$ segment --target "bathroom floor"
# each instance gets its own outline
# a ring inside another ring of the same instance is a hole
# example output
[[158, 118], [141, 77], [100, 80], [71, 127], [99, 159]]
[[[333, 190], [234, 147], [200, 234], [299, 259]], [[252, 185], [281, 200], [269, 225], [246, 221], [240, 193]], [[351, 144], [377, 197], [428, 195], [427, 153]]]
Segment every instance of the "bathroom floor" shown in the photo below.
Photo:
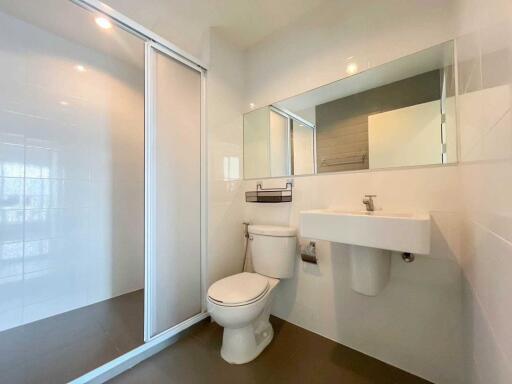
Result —
[[65, 383], [127, 352], [143, 343], [144, 291], [140, 290], [91, 305], [5, 331], [0, 332], [0, 383], [21, 384]]
[[275, 333], [275, 338], [266, 350], [253, 362], [243, 365], [230, 365], [222, 360], [219, 354], [222, 337], [222, 328], [208, 321], [202, 323], [176, 343], [128, 371], [110, 381], [111, 384], [148, 383], [154, 384], [230, 383], [328, 383], [361, 384], [379, 383], [388, 384], [424, 384], [429, 382], [301, 328], [272, 316], [271, 320]]

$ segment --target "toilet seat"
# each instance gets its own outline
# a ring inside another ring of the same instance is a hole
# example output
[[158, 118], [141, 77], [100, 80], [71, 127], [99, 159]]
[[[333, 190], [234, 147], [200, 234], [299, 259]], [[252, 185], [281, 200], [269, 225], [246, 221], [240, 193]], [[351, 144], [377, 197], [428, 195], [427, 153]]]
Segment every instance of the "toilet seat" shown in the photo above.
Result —
[[255, 302], [262, 298], [267, 293], [270, 288], [269, 279], [256, 273], [244, 272], [224, 278], [212, 284], [208, 291], [208, 296], [209, 300], [218, 305], [234, 307], [247, 305]]

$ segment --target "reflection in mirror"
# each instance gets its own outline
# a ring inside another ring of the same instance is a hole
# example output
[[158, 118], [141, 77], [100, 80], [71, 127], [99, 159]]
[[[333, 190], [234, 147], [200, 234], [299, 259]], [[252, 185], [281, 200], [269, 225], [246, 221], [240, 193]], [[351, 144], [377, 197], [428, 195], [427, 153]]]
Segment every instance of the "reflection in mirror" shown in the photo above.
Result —
[[309, 174], [314, 173], [315, 164], [314, 151], [314, 124], [291, 114], [270, 106], [245, 114], [244, 119], [244, 157], [248, 160], [244, 164], [245, 175], [254, 175], [253, 177], [279, 176], [295, 174]]
[[332, 172], [452, 163], [457, 161], [453, 51], [453, 41], [445, 43], [422, 51], [250, 112], [244, 114], [244, 168], [245, 178], [274, 177]]

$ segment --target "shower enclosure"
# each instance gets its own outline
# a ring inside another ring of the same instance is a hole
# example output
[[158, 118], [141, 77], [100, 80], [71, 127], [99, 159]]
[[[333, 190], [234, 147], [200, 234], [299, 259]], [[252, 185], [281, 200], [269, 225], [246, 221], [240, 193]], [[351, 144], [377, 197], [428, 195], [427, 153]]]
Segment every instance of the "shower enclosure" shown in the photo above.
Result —
[[76, 378], [129, 352], [169, 337], [204, 317], [205, 227], [204, 87], [205, 71], [201, 64], [156, 35], [95, 0], [57, 0], [16, 2], [0, 0], [0, 176], [0, 377], [8, 382], [65, 382]]

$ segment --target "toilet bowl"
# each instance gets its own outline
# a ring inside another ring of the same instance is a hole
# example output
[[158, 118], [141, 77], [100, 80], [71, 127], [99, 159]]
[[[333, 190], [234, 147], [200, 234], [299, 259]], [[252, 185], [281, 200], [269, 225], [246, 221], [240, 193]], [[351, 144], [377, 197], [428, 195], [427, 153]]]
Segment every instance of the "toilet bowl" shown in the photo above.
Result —
[[221, 351], [221, 355], [224, 360], [232, 364], [244, 364], [256, 358], [273, 339], [273, 330], [269, 320], [273, 296], [280, 279], [292, 277], [295, 260], [296, 248], [295, 229], [287, 227], [263, 226], [249, 226], [250, 242], [254, 273], [244, 272], [227, 277], [212, 284], [208, 290], [207, 307], [212, 319], [224, 328]]
[[280, 281], [253, 273], [244, 272], [227, 278], [236, 280], [219, 280], [219, 284], [229, 284], [235, 288], [238, 284], [243, 290], [243, 285], [248, 283], [256, 277], [264, 281], [266, 285], [261, 294], [246, 294], [245, 298], [241, 295], [238, 303], [222, 301], [223, 296], [211, 289], [209, 291], [207, 308], [210, 314], [215, 321], [224, 328], [221, 356], [226, 361], [233, 364], [242, 364], [254, 360], [270, 342], [273, 336], [273, 330], [269, 320], [271, 306], [274, 289]]

